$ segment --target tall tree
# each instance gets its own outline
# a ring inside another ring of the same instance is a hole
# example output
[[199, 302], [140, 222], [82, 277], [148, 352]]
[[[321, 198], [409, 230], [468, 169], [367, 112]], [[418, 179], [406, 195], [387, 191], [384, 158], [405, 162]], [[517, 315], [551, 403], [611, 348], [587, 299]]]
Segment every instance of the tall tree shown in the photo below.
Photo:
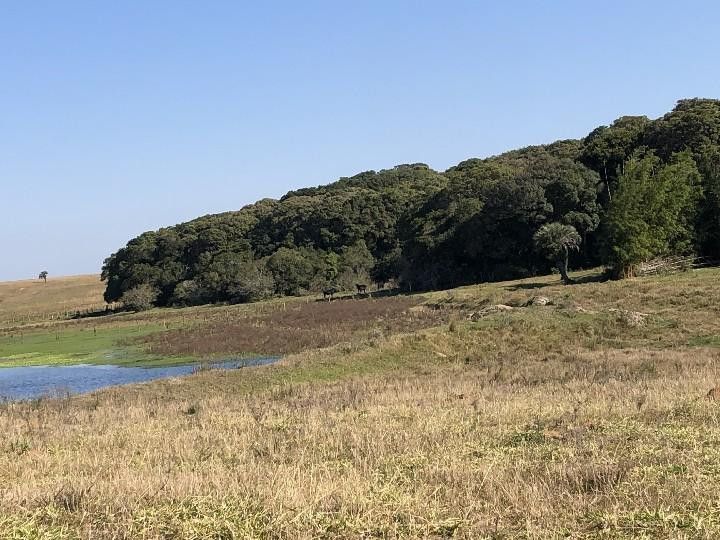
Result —
[[694, 218], [700, 191], [700, 176], [694, 161], [688, 152], [673, 155], [670, 164], [663, 165], [660, 159], [652, 153], [635, 156], [625, 165], [624, 173], [619, 177], [617, 196], [612, 200], [605, 227], [606, 262], [610, 264], [618, 276], [632, 276], [638, 263], [653, 257], [674, 253], [689, 253], [695, 248]]
[[720, 146], [708, 145], [700, 154], [697, 163], [702, 178], [703, 196], [700, 201], [697, 219], [698, 242], [702, 253], [715, 260], [720, 259]]
[[609, 203], [616, 188], [617, 178], [622, 172], [623, 165], [630, 156], [640, 144], [651, 121], [646, 116], [624, 116], [614, 121], [610, 126], [602, 126], [592, 131], [584, 140], [580, 160], [600, 174], [603, 183], [598, 187], [603, 194], [602, 200]]
[[553, 222], [544, 225], [534, 234], [533, 239], [537, 250], [547, 257], [551, 262], [555, 263], [565, 284], [569, 284], [573, 282], [568, 273], [568, 264], [570, 251], [579, 250], [581, 242], [581, 238], [575, 227], [557, 222]]

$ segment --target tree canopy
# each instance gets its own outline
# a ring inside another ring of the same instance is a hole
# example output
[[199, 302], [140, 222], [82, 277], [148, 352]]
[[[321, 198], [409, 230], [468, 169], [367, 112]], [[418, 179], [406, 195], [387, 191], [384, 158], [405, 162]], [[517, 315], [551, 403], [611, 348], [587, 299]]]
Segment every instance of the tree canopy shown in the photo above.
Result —
[[155, 305], [184, 305], [211, 302], [247, 302], [279, 294], [295, 294], [353, 287], [355, 283], [393, 281], [412, 290], [448, 287], [470, 283], [521, 277], [549, 271], [553, 267], [609, 265], [619, 274], [628, 273], [635, 264], [647, 258], [668, 253], [691, 253], [720, 257], [720, 100], [686, 99], [656, 121], [643, 116], [624, 116], [582, 138], [523, 148], [492, 157], [468, 159], [440, 173], [421, 163], [399, 165], [387, 170], [363, 172], [323, 186], [293, 190], [278, 200], [264, 199], [233, 212], [206, 216], [174, 226], [140, 234], [105, 260], [102, 277], [106, 282], [105, 298], [109, 302], [122, 299], [129, 291], [151, 291]]
[[627, 162], [624, 172], [619, 178], [617, 195], [608, 212], [605, 235], [606, 257], [620, 275], [632, 275], [634, 266], [643, 261], [656, 256], [674, 253], [688, 253], [694, 251], [696, 240], [694, 228], [697, 203], [700, 196], [700, 175], [689, 151], [673, 155], [670, 162], [665, 164], [653, 152], [640, 156], [636, 155]]
[[567, 271], [569, 255], [571, 251], [580, 250], [581, 238], [574, 226], [555, 222], [543, 225], [535, 234], [533, 238], [536, 247], [539, 252], [543, 254], [552, 262], [556, 262], [559, 271], [565, 283], [569, 283], [572, 281], [569, 277]]

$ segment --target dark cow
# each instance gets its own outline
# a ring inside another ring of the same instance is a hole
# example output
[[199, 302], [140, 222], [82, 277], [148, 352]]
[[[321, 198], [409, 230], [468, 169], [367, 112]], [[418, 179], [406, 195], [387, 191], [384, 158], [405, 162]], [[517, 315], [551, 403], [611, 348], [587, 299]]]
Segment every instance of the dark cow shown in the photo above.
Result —
[[323, 299], [329, 301], [333, 299], [335, 293], [337, 293], [337, 289], [334, 287], [329, 287], [324, 289], [323, 290]]

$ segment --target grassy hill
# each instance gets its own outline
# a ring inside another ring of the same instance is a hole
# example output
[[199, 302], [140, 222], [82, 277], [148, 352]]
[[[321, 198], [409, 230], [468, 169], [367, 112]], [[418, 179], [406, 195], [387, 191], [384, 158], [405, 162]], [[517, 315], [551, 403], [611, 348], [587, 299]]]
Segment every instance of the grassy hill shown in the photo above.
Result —
[[358, 538], [362, 537], [439, 538], [718, 538], [720, 517], [716, 494], [720, 486], [720, 405], [705, 396], [717, 383], [720, 354], [720, 269], [705, 269], [676, 275], [601, 283], [594, 272], [576, 275], [579, 285], [561, 286], [557, 276], [474, 286], [418, 296], [339, 300], [328, 304], [299, 299], [241, 306], [156, 310], [144, 314], [58, 324], [79, 331], [85, 325], [153, 325], [154, 330], [134, 343], [156, 354], [223, 354], [245, 348], [288, 353], [277, 365], [233, 371], [205, 371], [190, 377], [112, 389], [85, 396], [1, 405], [0, 420], [4, 436], [0, 448], [0, 538]]
[[74, 312], [104, 308], [105, 304], [103, 297], [104, 285], [100, 280], [98, 275], [81, 275], [79, 276], [59, 277], [55, 278], [51, 276], [46, 283], [40, 280], [27, 280], [4, 282], [0, 282], [0, 327], [31, 322], [46, 321], [66, 318]]

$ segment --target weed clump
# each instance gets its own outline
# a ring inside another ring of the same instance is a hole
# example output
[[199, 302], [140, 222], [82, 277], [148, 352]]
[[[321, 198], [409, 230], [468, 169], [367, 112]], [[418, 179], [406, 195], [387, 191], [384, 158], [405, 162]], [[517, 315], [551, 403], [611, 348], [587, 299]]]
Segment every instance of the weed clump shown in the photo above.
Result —
[[183, 414], [187, 415], [188, 416], [192, 416], [197, 415], [200, 411], [200, 405], [198, 404], [191, 404], [183, 410]]

